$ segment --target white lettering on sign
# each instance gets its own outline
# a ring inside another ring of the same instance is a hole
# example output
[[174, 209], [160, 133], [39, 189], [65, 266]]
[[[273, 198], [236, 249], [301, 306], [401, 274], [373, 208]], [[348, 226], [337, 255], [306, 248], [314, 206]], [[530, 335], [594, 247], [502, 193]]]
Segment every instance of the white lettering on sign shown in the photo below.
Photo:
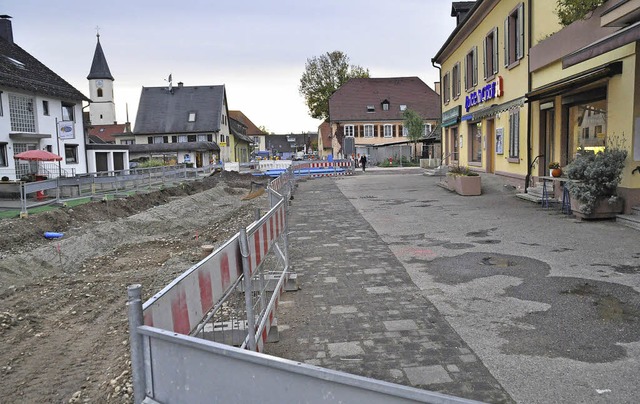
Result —
[[498, 76], [496, 80], [473, 92], [466, 96], [465, 101], [465, 107], [467, 113], [471, 107], [478, 105], [494, 98], [501, 97], [503, 93], [503, 81], [502, 76]]

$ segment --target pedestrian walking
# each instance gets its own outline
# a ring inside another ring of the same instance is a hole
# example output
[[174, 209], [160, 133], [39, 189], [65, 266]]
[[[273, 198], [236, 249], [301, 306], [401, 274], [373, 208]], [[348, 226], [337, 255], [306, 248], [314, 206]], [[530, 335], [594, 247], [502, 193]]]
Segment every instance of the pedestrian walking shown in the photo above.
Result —
[[363, 154], [360, 158], [360, 164], [362, 168], [362, 171], [365, 172], [367, 159], [365, 155]]

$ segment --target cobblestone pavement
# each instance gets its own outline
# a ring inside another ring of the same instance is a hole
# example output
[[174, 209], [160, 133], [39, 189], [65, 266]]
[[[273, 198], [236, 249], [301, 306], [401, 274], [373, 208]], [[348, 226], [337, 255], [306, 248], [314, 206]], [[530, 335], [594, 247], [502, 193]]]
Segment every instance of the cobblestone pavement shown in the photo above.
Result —
[[278, 310], [280, 342], [266, 346], [266, 353], [284, 358], [373, 378], [476, 400], [497, 403], [509, 403], [514, 401], [491, 374], [476, 355], [412, 281], [406, 270], [387, 245], [338, 188], [334, 179], [317, 179], [300, 182], [290, 209], [290, 255], [301, 290], [284, 294]]

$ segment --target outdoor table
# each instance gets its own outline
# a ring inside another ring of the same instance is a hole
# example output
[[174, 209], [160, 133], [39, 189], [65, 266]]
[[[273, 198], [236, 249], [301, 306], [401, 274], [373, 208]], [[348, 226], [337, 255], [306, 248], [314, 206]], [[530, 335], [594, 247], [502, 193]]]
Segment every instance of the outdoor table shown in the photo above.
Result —
[[572, 180], [566, 177], [540, 176], [539, 179], [543, 181], [543, 190], [542, 199], [541, 203], [543, 208], [549, 208], [549, 193], [547, 187], [547, 182], [559, 182], [563, 189], [561, 204], [561, 212], [567, 214], [571, 214], [570, 197], [568, 188], [565, 183], [572, 181]]

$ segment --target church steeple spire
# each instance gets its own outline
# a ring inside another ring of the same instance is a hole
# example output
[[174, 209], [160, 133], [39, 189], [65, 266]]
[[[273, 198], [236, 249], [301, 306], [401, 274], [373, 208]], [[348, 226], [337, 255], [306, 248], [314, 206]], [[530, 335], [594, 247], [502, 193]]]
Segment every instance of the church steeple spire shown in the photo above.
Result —
[[92, 64], [89, 75], [87, 77], [88, 80], [95, 79], [105, 79], [114, 80], [113, 76], [111, 75], [110, 70], [103, 52], [100, 42], [100, 36], [99, 32], [96, 34], [97, 38], [97, 42]]

